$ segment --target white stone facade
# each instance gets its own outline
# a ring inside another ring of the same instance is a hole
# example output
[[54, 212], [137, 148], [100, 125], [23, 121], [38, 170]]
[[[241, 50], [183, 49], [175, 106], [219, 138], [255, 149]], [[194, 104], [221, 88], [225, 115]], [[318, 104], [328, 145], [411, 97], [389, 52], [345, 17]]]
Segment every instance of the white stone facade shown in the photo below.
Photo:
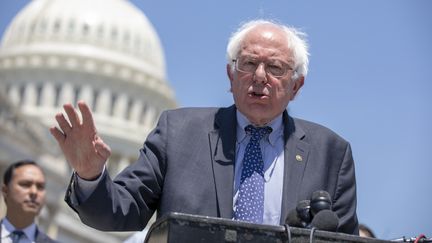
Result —
[[64, 192], [71, 172], [53, 139], [49, 136], [48, 127], [55, 125], [54, 115], [61, 110], [64, 103], [76, 104], [77, 100], [85, 100], [92, 108], [99, 135], [112, 147], [113, 155], [108, 163], [109, 172], [113, 176], [136, 158], [145, 138], [154, 125], [163, 110], [177, 107], [174, 93], [166, 80], [164, 56], [160, 42], [154, 28], [142, 12], [126, 0], [33, 0], [13, 19], [3, 36], [0, 51], [0, 166], [2, 171], [10, 162], [26, 158], [33, 159], [42, 164], [47, 172], [48, 186], [48, 204], [40, 218], [40, 222], [50, 234], [63, 242], [118, 242], [129, 234], [115, 234], [98, 232], [83, 225], [63, 201]]

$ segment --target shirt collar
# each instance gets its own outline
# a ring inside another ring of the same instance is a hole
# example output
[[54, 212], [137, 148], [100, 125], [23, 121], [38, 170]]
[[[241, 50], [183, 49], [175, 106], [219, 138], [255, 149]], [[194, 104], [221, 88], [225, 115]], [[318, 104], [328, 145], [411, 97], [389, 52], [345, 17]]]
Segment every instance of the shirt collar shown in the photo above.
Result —
[[[5, 217], [4, 219], [3, 217], [1, 228], [2, 226], [1, 238], [8, 237], [16, 228], [11, 224], [9, 220]], [[32, 223], [32, 224], [23, 229], [19, 229], [22, 231], [23, 231], [26, 236], [31, 242], [35, 242], [35, 237], [37, 228], [35, 223]]]
[[[282, 114], [280, 114], [274, 119], [266, 125], [272, 128], [272, 132], [269, 134], [268, 139], [270, 144], [273, 145], [275, 144], [277, 139], [283, 134], [282, 118]], [[237, 110], [236, 114], [237, 120], [237, 142], [239, 142], [243, 141], [246, 137], [245, 127], [251, 124], [251, 123], [241, 112]]]

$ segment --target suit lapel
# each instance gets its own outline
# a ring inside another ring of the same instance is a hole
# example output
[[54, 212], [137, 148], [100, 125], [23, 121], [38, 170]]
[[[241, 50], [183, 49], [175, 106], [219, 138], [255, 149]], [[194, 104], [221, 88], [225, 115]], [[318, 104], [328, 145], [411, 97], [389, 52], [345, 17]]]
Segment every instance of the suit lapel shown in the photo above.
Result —
[[281, 215], [281, 224], [285, 224], [285, 221], [288, 214], [289, 210], [295, 208], [298, 200], [298, 194], [306, 165], [308, 160], [309, 150], [309, 144], [302, 140], [305, 136], [305, 134], [301, 127], [295, 125], [294, 120], [285, 112], [283, 116], [284, 124], [284, 138], [285, 142], [284, 157], [285, 166], [284, 167], [284, 176]]
[[215, 129], [209, 133], [209, 140], [212, 156], [212, 162], [218, 209], [218, 216], [224, 218], [232, 218], [233, 192], [234, 169], [236, 140], [236, 123], [235, 106], [230, 106], [232, 107], [219, 109], [215, 117]]

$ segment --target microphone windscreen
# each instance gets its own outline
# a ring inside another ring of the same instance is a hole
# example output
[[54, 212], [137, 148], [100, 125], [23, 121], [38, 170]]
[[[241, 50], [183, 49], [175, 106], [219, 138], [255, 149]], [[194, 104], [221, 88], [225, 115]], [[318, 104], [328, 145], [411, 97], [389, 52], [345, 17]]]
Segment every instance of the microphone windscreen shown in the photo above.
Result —
[[317, 191], [313, 192], [310, 202], [310, 211], [313, 217], [314, 216], [319, 212], [319, 211], [327, 209], [331, 210], [332, 208], [332, 203], [330, 195], [327, 191], [325, 191], [319, 190], [321, 191]]
[[300, 201], [299, 201], [296, 207], [297, 213], [300, 218], [304, 223], [308, 224], [311, 222], [312, 218], [310, 211], [311, 207], [310, 206], [310, 200], [302, 200]]
[[285, 222], [287, 224], [290, 226], [294, 227], [298, 227], [303, 228], [304, 226], [304, 224], [301, 219], [298, 215], [296, 209], [294, 209], [289, 211], [286, 219]]
[[320, 230], [333, 232], [337, 232], [339, 221], [339, 219], [335, 212], [332, 211], [327, 209], [324, 209], [317, 213], [313, 219], [311, 223], [311, 226], [316, 228]]

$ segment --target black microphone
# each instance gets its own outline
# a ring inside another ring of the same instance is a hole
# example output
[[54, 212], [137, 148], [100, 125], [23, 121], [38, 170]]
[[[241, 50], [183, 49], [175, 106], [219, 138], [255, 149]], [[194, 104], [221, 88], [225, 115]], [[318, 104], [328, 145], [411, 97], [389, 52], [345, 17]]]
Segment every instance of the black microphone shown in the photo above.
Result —
[[[312, 193], [311, 200], [303, 200], [299, 201], [295, 209], [289, 211], [286, 219], [285, 223], [292, 227], [311, 228], [315, 227], [319, 229], [329, 227], [330, 223], [334, 222], [334, 217], [336, 217], [336, 229], [338, 224], [339, 219], [335, 213], [331, 211], [332, 204], [331, 198], [329, 193], [325, 191], [316, 191]], [[331, 219], [330, 218], [331, 222], [326, 222], [326, 220], [320, 217], [327, 217], [328, 212], [322, 214], [325, 216], [319, 216], [314, 225], [312, 223], [315, 216], [319, 214], [319, 211], [327, 210], [334, 214], [330, 215]], [[318, 228], [317, 226], [322, 227]]]
[[332, 232], [337, 232], [339, 223], [339, 219], [336, 213], [328, 209], [324, 209], [320, 211], [314, 216], [314, 217], [310, 225], [313, 228], [320, 230]]
[[306, 227], [306, 223], [303, 222], [301, 218], [300, 218], [296, 209], [293, 209], [288, 212], [288, 214], [285, 223], [292, 227], [298, 227], [302, 228]]
[[327, 191], [319, 190], [321, 191], [317, 191], [313, 192], [310, 202], [310, 212], [312, 216], [313, 217], [322, 210], [332, 210], [332, 201], [330, 195]]
[[311, 211], [310, 213], [311, 208], [310, 204], [310, 200], [302, 200], [300, 201], [299, 201], [296, 207], [296, 210], [299, 218], [303, 221], [305, 226], [309, 224], [311, 222], [312, 218]]

